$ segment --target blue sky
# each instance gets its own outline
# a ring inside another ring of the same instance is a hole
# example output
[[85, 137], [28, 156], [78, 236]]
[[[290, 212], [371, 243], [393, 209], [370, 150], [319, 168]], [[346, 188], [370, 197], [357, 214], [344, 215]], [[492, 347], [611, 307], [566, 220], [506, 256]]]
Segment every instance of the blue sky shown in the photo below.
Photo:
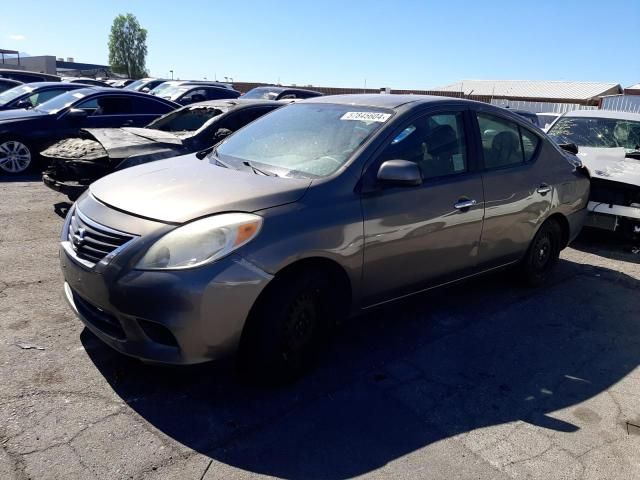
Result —
[[48, 54], [74, 58], [78, 61], [107, 63], [107, 40], [112, 20], [119, 13], [132, 12], [149, 32], [147, 67], [154, 76], [167, 76], [172, 69], [179, 78], [231, 77], [235, 80], [338, 86], [357, 86], [381, 87], [425, 89], [465, 79], [518, 79], [608, 81], [629, 85], [640, 81], [639, 46], [637, 27], [640, 16], [640, 0], [626, 0], [611, 2], [586, 0], [578, 1], [404, 1], [288, 1], [124, 0], [91, 0], [78, 7], [78, 1], [2, 0], [3, 6], [0, 15], [0, 48], [15, 49], [34, 55]]

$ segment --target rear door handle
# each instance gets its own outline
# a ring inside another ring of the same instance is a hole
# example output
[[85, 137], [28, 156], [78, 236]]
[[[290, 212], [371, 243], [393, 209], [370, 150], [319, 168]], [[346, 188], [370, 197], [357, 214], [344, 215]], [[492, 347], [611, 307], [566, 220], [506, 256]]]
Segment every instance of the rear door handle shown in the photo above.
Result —
[[537, 192], [541, 194], [541, 195], [545, 195], [551, 191], [551, 187], [548, 185], [543, 183], [537, 188]]
[[455, 205], [454, 203], [454, 208], [459, 209], [457, 210], [465, 211], [469, 209], [477, 204], [477, 200], [460, 199]]

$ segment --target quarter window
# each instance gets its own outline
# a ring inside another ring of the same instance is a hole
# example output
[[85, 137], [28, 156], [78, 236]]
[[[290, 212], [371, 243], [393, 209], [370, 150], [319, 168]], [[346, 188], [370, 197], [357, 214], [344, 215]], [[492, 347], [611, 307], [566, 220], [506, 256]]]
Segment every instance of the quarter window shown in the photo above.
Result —
[[415, 162], [420, 167], [424, 179], [446, 176], [466, 172], [468, 167], [467, 160], [463, 113], [459, 112], [456, 113], [445, 113], [425, 116], [418, 119], [399, 132], [382, 153], [382, 160], [400, 159]]
[[531, 161], [535, 153], [537, 148], [540, 141], [539, 137], [533, 133], [524, 128], [520, 128], [523, 147], [524, 153], [524, 161], [527, 162]]

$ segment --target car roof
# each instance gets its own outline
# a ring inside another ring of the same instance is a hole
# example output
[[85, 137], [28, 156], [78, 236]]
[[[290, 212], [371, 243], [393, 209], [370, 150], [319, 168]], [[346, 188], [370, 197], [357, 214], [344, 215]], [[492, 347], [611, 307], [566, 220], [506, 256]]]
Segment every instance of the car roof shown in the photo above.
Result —
[[30, 82], [22, 85], [28, 86], [32, 88], [53, 87], [71, 87], [78, 88], [78, 84], [69, 82]]
[[297, 103], [323, 103], [349, 105], [395, 109], [407, 104], [414, 103], [426, 104], [429, 103], [442, 103], [454, 101], [469, 103], [479, 103], [468, 100], [462, 100], [457, 98], [437, 96], [421, 95], [379, 94], [345, 94], [341, 95], [320, 96], [302, 100]]
[[576, 111], [567, 112], [563, 117], [578, 117], [599, 118], [616, 119], [625, 120], [640, 121], [640, 113], [635, 113], [615, 111], [603, 110], [574, 110]]
[[133, 96], [146, 99], [153, 98], [163, 102], [168, 103], [174, 104], [176, 108], [182, 106], [170, 100], [165, 99], [161, 97], [154, 96], [150, 96], [149, 94], [140, 92], [133, 90], [115, 89], [111, 87], [93, 86], [87, 86], [76, 90], [80, 93], [85, 93], [85, 95], [90, 95], [98, 93], [108, 93], [114, 96]]
[[223, 107], [230, 109], [235, 108], [262, 105], [269, 105], [279, 107], [287, 104], [279, 101], [256, 99], [245, 99], [240, 98], [236, 99], [226, 99], [212, 100], [194, 103], [182, 108], [199, 107], [197, 106], [214, 108]]

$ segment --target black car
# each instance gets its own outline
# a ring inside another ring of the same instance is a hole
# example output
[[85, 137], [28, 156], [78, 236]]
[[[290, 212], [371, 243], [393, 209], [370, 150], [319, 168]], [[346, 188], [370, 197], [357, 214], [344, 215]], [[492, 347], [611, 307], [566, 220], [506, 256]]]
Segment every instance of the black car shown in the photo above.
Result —
[[90, 78], [82, 77], [68, 77], [63, 79], [64, 82], [73, 83], [78, 83], [87, 86], [110, 87], [110, 85], [103, 81]]
[[135, 81], [123, 88], [129, 90], [134, 90], [147, 93], [149, 92], [161, 84], [168, 81], [164, 79], [148, 78], [144, 78]]
[[16, 174], [26, 171], [37, 157], [37, 153], [60, 139], [77, 136], [81, 128], [98, 128], [128, 126], [144, 126], [154, 119], [179, 107], [179, 105], [165, 99], [152, 97], [143, 93], [96, 87], [87, 87], [63, 93], [31, 110], [10, 110], [0, 112], [0, 173]]
[[88, 87], [85, 85], [75, 83], [57, 82], [32, 82], [34, 83], [22, 84], [13, 88], [0, 93], [0, 110], [6, 110], [26, 108], [27, 109], [33, 108], [57, 96], [70, 91]]
[[51, 162], [43, 175], [43, 182], [52, 189], [63, 192], [73, 199], [85, 190], [90, 183], [109, 173], [143, 163], [208, 149], [220, 140], [261, 116], [283, 106], [283, 102], [238, 99], [212, 101], [189, 105], [156, 119], [144, 128], [82, 129], [80, 138], [65, 139], [51, 146], [40, 154]]
[[20, 85], [24, 82], [19, 81], [10, 79], [0, 78], [0, 92], [2, 92]]
[[0, 69], [0, 78], [10, 79], [25, 83], [35, 82], [52, 81], [61, 81], [61, 77], [55, 75], [37, 72], [22, 70], [4, 69]]
[[155, 94], [155, 96], [173, 101], [183, 105], [201, 102], [209, 100], [234, 99], [240, 97], [240, 92], [230, 88], [222, 86], [210, 84], [184, 83], [177, 84], [168, 86]]
[[305, 89], [284, 87], [268, 86], [264, 86], [262, 87], [257, 87], [250, 90], [242, 96], [243, 98], [252, 99], [282, 100], [289, 99], [303, 99], [315, 97], [324, 95], [320, 92]]

